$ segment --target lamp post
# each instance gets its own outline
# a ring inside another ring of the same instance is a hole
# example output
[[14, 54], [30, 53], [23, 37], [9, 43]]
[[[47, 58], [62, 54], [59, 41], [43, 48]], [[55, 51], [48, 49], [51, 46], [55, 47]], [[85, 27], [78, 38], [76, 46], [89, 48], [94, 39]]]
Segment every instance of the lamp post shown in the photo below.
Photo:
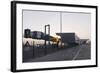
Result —
[[[62, 33], [62, 12], [60, 12], [60, 33]], [[62, 46], [62, 37], [61, 39], [61, 48]]]

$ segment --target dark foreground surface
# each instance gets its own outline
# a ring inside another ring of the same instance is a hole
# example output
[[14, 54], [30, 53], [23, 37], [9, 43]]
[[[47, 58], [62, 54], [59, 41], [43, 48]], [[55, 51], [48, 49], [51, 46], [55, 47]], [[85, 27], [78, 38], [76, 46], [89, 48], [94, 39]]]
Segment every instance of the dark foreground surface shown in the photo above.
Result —
[[[24, 57], [27, 57], [23, 59], [23, 62], [37, 62], [52, 61], [56, 61], [71, 60], [84, 60], [92, 58], [91, 57], [91, 48], [89, 44], [85, 44], [77, 46], [70, 48], [66, 48], [62, 50], [56, 51], [52, 53], [45, 55], [47, 54], [43, 51], [47, 51], [42, 49], [37, 51], [32, 49], [28, 51], [30, 51], [31, 52], [25, 53], [24, 51]], [[28, 50], [28, 49], [29, 48], [25, 49]], [[49, 52], [51, 51], [50, 49]], [[37, 56], [39, 57], [36, 57]]]

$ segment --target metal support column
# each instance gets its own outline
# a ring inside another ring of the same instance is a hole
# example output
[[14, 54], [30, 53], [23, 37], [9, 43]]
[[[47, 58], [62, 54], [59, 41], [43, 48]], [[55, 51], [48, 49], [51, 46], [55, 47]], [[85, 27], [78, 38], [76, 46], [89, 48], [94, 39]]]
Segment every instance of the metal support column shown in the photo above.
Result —
[[[45, 44], [46, 54], [47, 52], [47, 48], [46, 50], [47, 46], [46, 48], [47, 44], [47, 40], [48, 40], [48, 44], [50, 47], [50, 25], [48, 24], [49, 25], [45, 25], [45, 41], [44, 46]], [[48, 29], [48, 34], [47, 31], [47, 27]]]

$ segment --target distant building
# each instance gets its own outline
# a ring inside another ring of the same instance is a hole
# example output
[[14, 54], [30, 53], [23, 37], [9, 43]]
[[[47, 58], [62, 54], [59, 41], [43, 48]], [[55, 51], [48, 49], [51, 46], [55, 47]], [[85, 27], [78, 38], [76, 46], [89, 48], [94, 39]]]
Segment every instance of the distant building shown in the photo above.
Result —
[[80, 40], [78, 36], [74, 33], [55, 33], [61, 37], [62, 44], [63, 43], [64, 43], [67, 44], [65, 43], [70, 44], [80, 44]]
[[89, 38], [86, 42], [86, 44], [91, 44], [91, 40]]
[[86, 44], [89, 39], [80, 39], [80, 43], [82, 44]]

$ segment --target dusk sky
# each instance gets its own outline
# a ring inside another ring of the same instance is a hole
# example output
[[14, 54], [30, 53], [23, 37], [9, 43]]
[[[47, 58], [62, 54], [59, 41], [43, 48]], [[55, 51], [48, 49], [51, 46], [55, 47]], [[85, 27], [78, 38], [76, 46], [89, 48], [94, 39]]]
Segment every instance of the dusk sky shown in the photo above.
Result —
[[[49, 12], [45, 11], [46, 12], [42, 11], [33, 11], [23, 10], [23, 32], [25, 28], [26, 30], [27, 28], [32, 30], [33, 31], [40, 31], [44, 32], [44, 26], [48, 24], [50, 24], [50, 33], [52, 36], [56, 36], [55, 32], [56, 33], [59, 33], [60, 31], [60, 12], [51, 12], [47, 11]], [[62, 32], [67, 33], [71, 32], [75, 32], [79, 37], [79, 38], [84, 39], [90, 39], [91, 33], [91, 14], [89, 13], [80, 13], [66, 12], [62, 12]]]

